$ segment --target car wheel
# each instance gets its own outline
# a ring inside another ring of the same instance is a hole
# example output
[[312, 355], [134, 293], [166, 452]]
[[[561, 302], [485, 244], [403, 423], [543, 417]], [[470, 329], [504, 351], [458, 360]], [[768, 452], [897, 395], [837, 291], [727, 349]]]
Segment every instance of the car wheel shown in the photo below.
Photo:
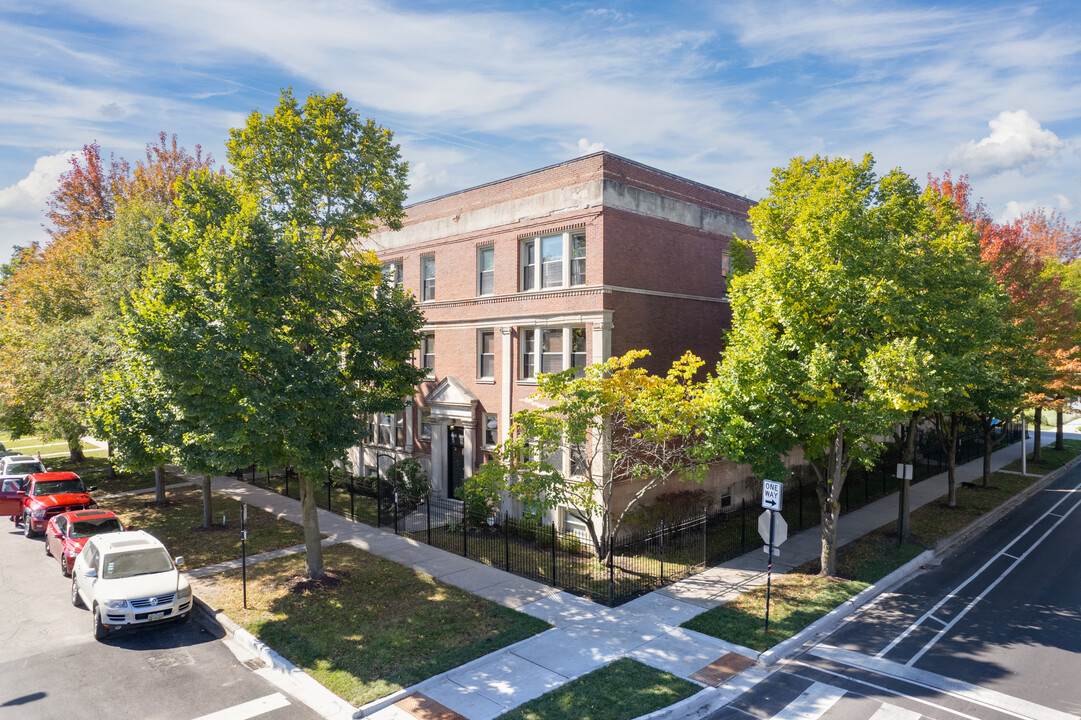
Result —
[[109, 628], [102, 623], [101, 616], [98, 608], [96, 604], [92, 610], [93, 633], [95, 638], [100, 641], [106, 639], [109, 634]]
[[74, 577], [72, 577], [71, 596], [71, 601], [74, 606], [79, 607], [83, 604], [81, 599], [79, 595], [78, 588], [77, 579]]
[[66, 577], [70, 575], [70, 571], [68, 567], [66, 554], [62, 553], [60, 557], [60, 567], [62, 575]]
[[29, 511], [24, 512], [23, 524], [24, 536], [27, 538], [31, 538], [38, 534], [33, 531], [31, 523], [30, 515]]

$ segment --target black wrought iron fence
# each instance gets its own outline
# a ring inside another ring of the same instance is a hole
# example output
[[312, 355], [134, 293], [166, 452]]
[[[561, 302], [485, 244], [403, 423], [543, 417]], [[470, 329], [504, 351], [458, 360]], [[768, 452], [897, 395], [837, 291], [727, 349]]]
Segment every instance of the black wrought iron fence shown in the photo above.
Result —
[[[317, 503], [327, 509], [520, 576], [590, 598], [605, 605], [616, 606], [761, 546], [756, 524], [761, 511], [758, 497], [680, 522], [642, 532], [623, 531], [612, 541], [610, 553], [597, 553], [590, 536], [576, 532], [564, 532], [531, 519], [470, 509], [465, 502], [430, 497], [408, 498], [392, 484], [379, 478], [353, 476], [336, 470], [316, 492]], [[899, 488], [896, 476], [897, 453], [889, 446], [871, 469], [851, 469], [842, 492], [842, 514], [891, 494]], [[819, 524], [820, 515], [814, 480], [796, 475], [787, 480], [781, 512], [792, 534]], [[914, 483], [941, 472], [946, 466], [945, 454], [930, 430], [917, 437]], [[297, 478], [290, 470], [261, 476], [251, 467], [241, 478], [299, 498]], [[970, 433], [959, 439], [957, 459], [958, 465], [983, 455], [983, 433]], [[996, 445], [1019, 441], [1020, 427], [998, 428], [993, 438]]]

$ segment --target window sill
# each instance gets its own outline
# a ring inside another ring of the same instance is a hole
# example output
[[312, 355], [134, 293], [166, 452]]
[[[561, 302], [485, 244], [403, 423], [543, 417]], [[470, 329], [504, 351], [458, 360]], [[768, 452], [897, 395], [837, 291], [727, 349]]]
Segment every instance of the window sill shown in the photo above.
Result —
[[482, 378], [476, 378], [475, 382], [478, 384], [494, 385], [496, 382], [495, 378], [487, 377]]

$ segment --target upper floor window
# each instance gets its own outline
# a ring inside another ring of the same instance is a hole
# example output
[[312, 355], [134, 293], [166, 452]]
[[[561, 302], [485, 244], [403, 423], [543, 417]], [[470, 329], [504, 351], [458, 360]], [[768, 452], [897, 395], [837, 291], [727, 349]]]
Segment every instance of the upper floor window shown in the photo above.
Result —
[[478, 338], [478, 378], [494, 378], [495, 350], [495, 333], [491, 330], [479, 331]]
[[526, 291], [582, 285], [586, 283], [586, 244], [584, 231], [576, 231], [528, 238], [522, 242], [520, 255], [521, 273], [521, 290]]
[[385, 280], [392, 288], [398, 288], [403, 287], [403, 262], [400, 260], [384, 263], [382, 267]]
[[521, 379], [532, 379], [537, 372], [546, 373], [560, 372], [568, 368], [577, 368], [580, 372], [586, 365], [586, 338], [585, 329], [581, 327], [551, 327], [547, 328], [520, 328], [519, 333], [521, 357]]
[[430, 301], [435, 300], [435, 257], [430, 255], [421, 258], [421, 301]]
[[429, 440], [431, 439], [431, 412], [429, 408], [420, 408], [419, 433], [419, 438]]
[[430, 375], [434, 370], [434, 364], [435, 346], [434, 333], [425, 333], [421, 338], [420, 350], [421, 356], [421, 367], [429, 371]]
[[490, 413], [483, 413], [483, 426], [484, 447], [493, 447], [498, 444], [498, 418], [496, 414]]
[[490, 245], [478, 248], [477, 255], [477, 295], [490, 295], [494, 293], [494, 247]]

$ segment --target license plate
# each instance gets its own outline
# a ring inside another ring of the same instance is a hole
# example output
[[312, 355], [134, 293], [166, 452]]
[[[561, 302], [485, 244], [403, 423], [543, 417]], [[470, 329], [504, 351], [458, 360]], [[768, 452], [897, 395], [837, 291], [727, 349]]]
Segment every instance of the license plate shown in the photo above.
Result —
[[150, 621], [154, 621], [159, 620], [164, 618], [165, 614], [164, 612], [158, 612], [149, 614], [148, 619]]

